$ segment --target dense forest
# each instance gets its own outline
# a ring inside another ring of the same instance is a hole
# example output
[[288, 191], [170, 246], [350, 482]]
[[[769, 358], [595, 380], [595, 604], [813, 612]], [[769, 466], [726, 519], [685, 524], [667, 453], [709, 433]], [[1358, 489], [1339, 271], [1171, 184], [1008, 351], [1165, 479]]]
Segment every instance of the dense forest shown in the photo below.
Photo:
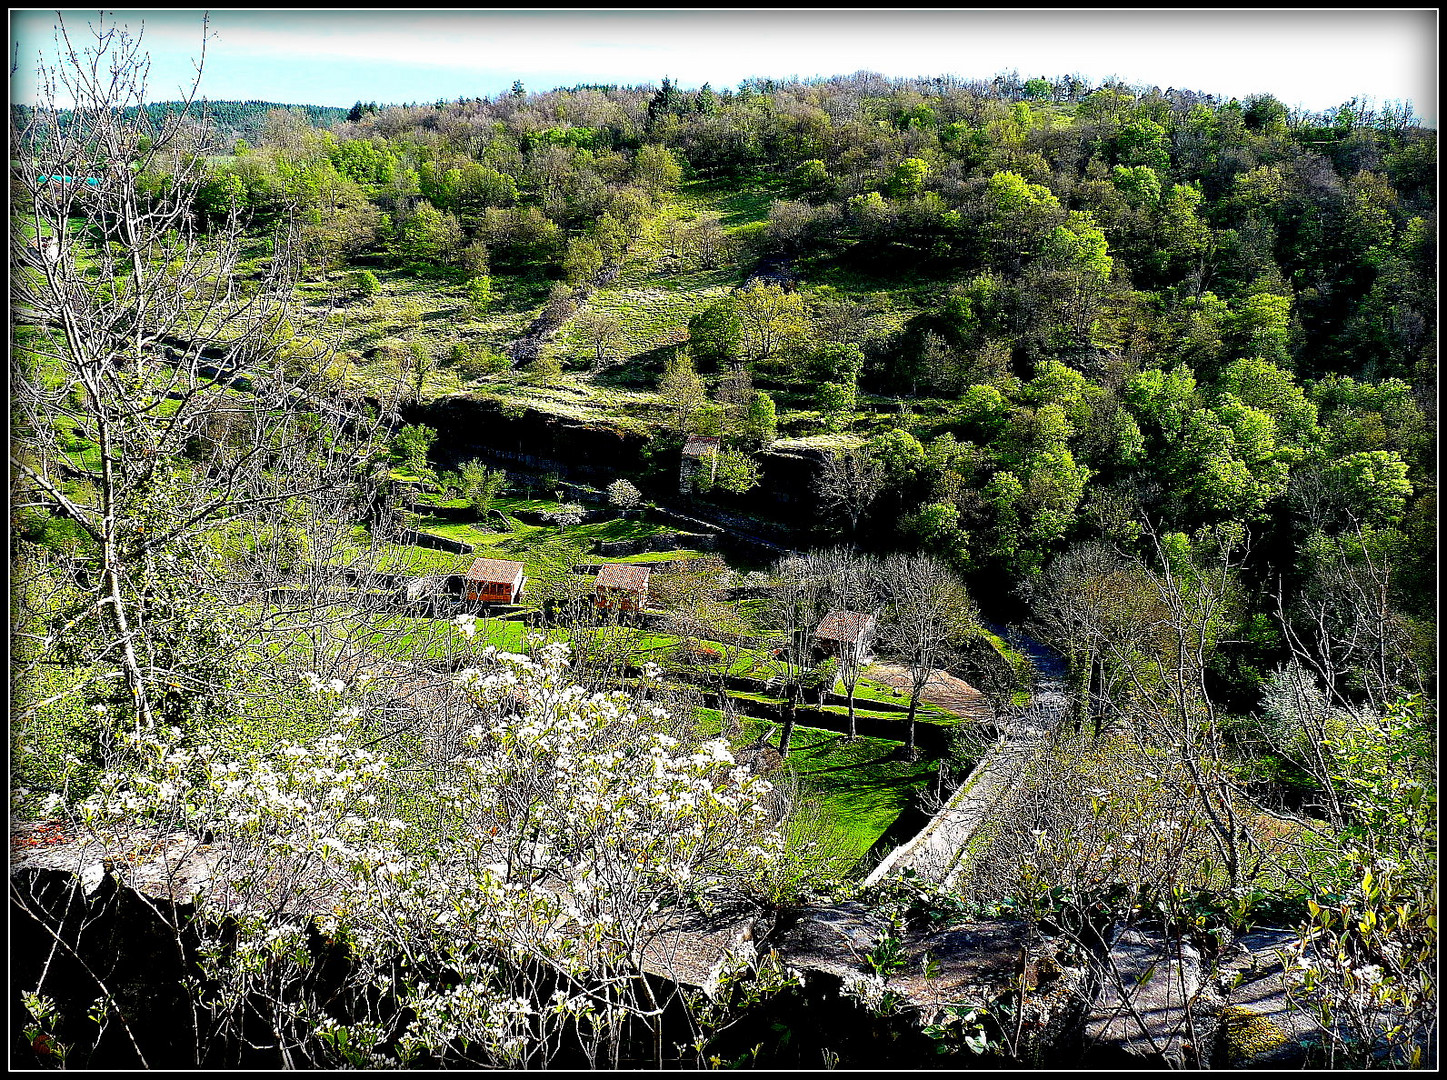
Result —
[[[726, 182], [764, 172], [784, 179], [764, 221], [731, 231], [723, 254], [790, 283], [781, 309], [760, 321], [759, 303], [741, 302], [760, 330], [746, 341], [734, 296], [690, 321], [692, 363], [706, 375], [740, 363], [784, 393], [810, 388], [822, 408], [862, 392], [933, 403], [928, 416], [874, 436], [869, 450], [886, 468], [885, 488], [856, 530], [873, 547], [919, 544], [993, 581], [1029, 578], [1070, 544], [1095, 538], [1137, 543], [1140, 526], [1190, 537], [1225, 528], [1250, 539], [1246, 596], [1228, 678], [1245, 706], [1283, 647], [1262, 624], [1281, 588], [1292, 598], [1332, 566], [1381, 558], [1392, 568], [1394, 646], [1413, 667], [1429, 664], [1435, 503], [1435, 136], [1392, 111], [1378, 117], [1347, 105], [1327, 116], [1293, 117], [1271, 96], [1219, 103], [1192, 93], [1084, 87], [1067, 80], [972, 87], [861, 76], [802, 84], [746, 83], [736, 91], [582, 90], [370, 111], [322, 133], [278, 113], [263, 145], [218, 168], [198, 197], [198, 211], [219, 216], [235, 206], [261, 225], [299, 199], [320, 263], [392, 263], [477, 275], [520, 268], [577, 283], [617, 258], [642, 219], [687, 177]], [[865, 290], [810, 283], [839, 268], [908, 281], [919, 309], [900, 327], [881, 330]]]
[[[828, 899], [890, 912], [900, 936], [961, 918], [1026, 919], [1108, 966], [1114, 926], [1152, 926], [1209, 950], [1254, 925], [1292, 928], [1329, 1061], [1420, 1065], [1435, 1045], [1435, 967], [1436, 135], [1400, 107], [1294, 112], [1265, 92], [1241, 100], [1076, 78], [902, 79], [857, 75], [723, 87], [595, 86], [349, 111], [264, 103], [12, 114], [20, 463], [12, 490], [21, 717], [11, 769], [26, 814], [70, 813], [88, 827], [133, 813], [202, 838], [233, 834], [247, 875], [279, 849], [336, 869], [328, 889], [300, 868], [286, 887], [308, 898], [346, 896], [305, 935], [245, 922], [199, 961], [212, 989], [194, 992], [196, 1062], [237, 1061], [260, 1030], [284, 1063], [663, 1063], [664, 1007], [620, 973], [642, 963], [660, 911], [717, 910], [720, 884], [775, 912]], [[1063, 711], [996, 817], [942, 881], [864, 888], [898, 806], [845, 857], [817, 839], [849, 832], [807, 758], [875, 745], [930, 813], [1011, 733], [1049, 681], [1030, 655], [1058, 654]], [[691, 552], [654, 567], [651, 620], [593, 598], [598, 555], [663, 534], [665, 517], [739, 533], [753, 556]], [[377, 599], [466, 569], [431, 543], [526, 569], [530, 601], [443, 618]], [[958, 1011], [920, 1026], [941, 1054], [1020, 1065], [1024, 989], [1010, 1012]], [[877, 650], [903, 674], [893, 692], [846, 652], [814, 652], [826, 612], [879, 626]], [[792, 984], [766, 964], [698, 1015], [723, 1032]], [[774, 1024], [766, 1051], [699, 1034], [695, 1060], [817, 1065]], [[22, 1015], [30, 1048], [102, 1043], [35, 991]], [[533, 468], [497, 434], [523, 420], [591, 447]], [[937, 670], [965, 678], [981, 718], [931, 702], [924, 689]], [[471, 952], [449, 939], [451, 921], [504, 928]], [[335, 997], [324, 1004], [307, 966], [325, 954]], [[867, 974], [877, 982], [904, 964], [881, 943]], [[262, 874], [252, 899], [294, 911]], [[321, 815], [300, 840], [292, 819], [308, 805]], [[236, 1003], [264, 1001], [276, 1016], [256, 1022]], [[772, 479], [804, 461], [809, 482]]]

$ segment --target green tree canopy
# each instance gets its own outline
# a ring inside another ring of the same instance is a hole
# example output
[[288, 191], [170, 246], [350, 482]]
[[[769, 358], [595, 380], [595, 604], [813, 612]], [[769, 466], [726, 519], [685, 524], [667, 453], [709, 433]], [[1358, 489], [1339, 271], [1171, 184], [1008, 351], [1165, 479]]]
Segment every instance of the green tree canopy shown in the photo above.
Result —
[[688, 322], [689, 350], [694, 360], [706, 370], [721, 370], [738, 362], [743, 357], [744, 343], [744, 324], [739, 312], [739, 303], [730, 296], [711, 304], [692, 316]]

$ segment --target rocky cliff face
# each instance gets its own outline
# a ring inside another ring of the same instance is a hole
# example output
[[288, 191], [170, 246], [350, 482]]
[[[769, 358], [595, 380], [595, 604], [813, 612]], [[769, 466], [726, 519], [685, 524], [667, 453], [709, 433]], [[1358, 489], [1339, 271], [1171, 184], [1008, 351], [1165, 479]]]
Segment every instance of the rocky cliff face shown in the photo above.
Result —
[[478, 455], [528, 470], [563, 472], [586, 482], [608, 481], [618, 474], [635, 473], [643, 468], [642, 451], [648, 440], [639, 434], [604, 425], [579, 422], [531, 409], [510, 410], [498, 402], [464, 395], [454, 395], [404, 412], [405, 421], [425, 424], [438, 430], [438, 448], [460, 460]]
[[[478, 457], [518, 469], [539, 472], [555, 472], [582, 482], [603, 486], [619, 476], [640, 476], [646, 468], [645, 451], [651, 441], [646, 436], [605, 424], [576, 421], [530, 408], [511, 409], [496, 401], [464, 395], [455, 395], [403, 411], [406, 422], [425, 424], [439, 431], [437, 445], [443, 454], [458, 461]], [[776, 519], [792, 526], [811, 524], [816, 511], [811, 488], [821, 460], [816, 452], [791, 449], [760, 454], [761, 486], [740, 497], [719, 493], [709, 497], [727, 512], [731, 508]], [[660, 482], [659, 495], [676, 493], [671, 482]]]

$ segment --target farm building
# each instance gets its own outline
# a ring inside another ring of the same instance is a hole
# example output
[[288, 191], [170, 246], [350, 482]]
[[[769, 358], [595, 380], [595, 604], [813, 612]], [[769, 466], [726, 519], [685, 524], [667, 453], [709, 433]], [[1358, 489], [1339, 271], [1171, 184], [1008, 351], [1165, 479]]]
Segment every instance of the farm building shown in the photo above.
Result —
[[848, 649], [856, 658], [862, 661], [868, 657], [877, 621], [873, 615], [839, 609], [829, 613], [821, 622], [815, 633], [816, 644], [823, 651], [833, 654], [842, 654]]
[[679, 482], [680, 493], [686, 493], [691, 489], [698, 474], [706, 470], [711, 481], [716, 474], [720, 439], [714, 436], [694, 436], [689, 438], [683, 449], [680, 465]]
[[505, 604], [515, 603], [525, 584], [524, 564], [520, 562], [477, 558], [463, 577], [467, 602]]
[[626, 611], [638, 611], [646, 605], [648, 597], [649, 567], [617, 563], [608, 563], [601, 568], [596, 579], [596, 604], [599, 609]]

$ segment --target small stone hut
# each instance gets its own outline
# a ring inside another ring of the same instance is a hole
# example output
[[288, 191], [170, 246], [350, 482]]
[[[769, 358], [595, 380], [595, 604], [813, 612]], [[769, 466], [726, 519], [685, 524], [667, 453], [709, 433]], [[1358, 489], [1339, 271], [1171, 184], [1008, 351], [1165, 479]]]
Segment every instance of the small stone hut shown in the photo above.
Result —
[[524, 563], [514, 561], [477, 558], [463, 576], [466, 600], [474, 603], [515, 604], [525, 584]]
[[706, 471], [710, 480], [716, 475], [718, 455], [720, 447], [720, 438], [715, 436], [691, 436], [683, 448], [680, 465], [679, 484], [680, 493], [686, 493], [690, 490], [699, 474]]
[[838, 609], [829, 613], [821, 622], [814, 634], [816, 646], [822, 651], [832, 655], [851, 654], [855, 660], [862, 662], [868, 659], [876, 627], [876, 618], [870, 614]]
[[602, 565], [596, 579], [596, 606], [600, 609], [637, 612], [647, 604], [649, 583], [649, 568], [645, 566], [616, 563]]

